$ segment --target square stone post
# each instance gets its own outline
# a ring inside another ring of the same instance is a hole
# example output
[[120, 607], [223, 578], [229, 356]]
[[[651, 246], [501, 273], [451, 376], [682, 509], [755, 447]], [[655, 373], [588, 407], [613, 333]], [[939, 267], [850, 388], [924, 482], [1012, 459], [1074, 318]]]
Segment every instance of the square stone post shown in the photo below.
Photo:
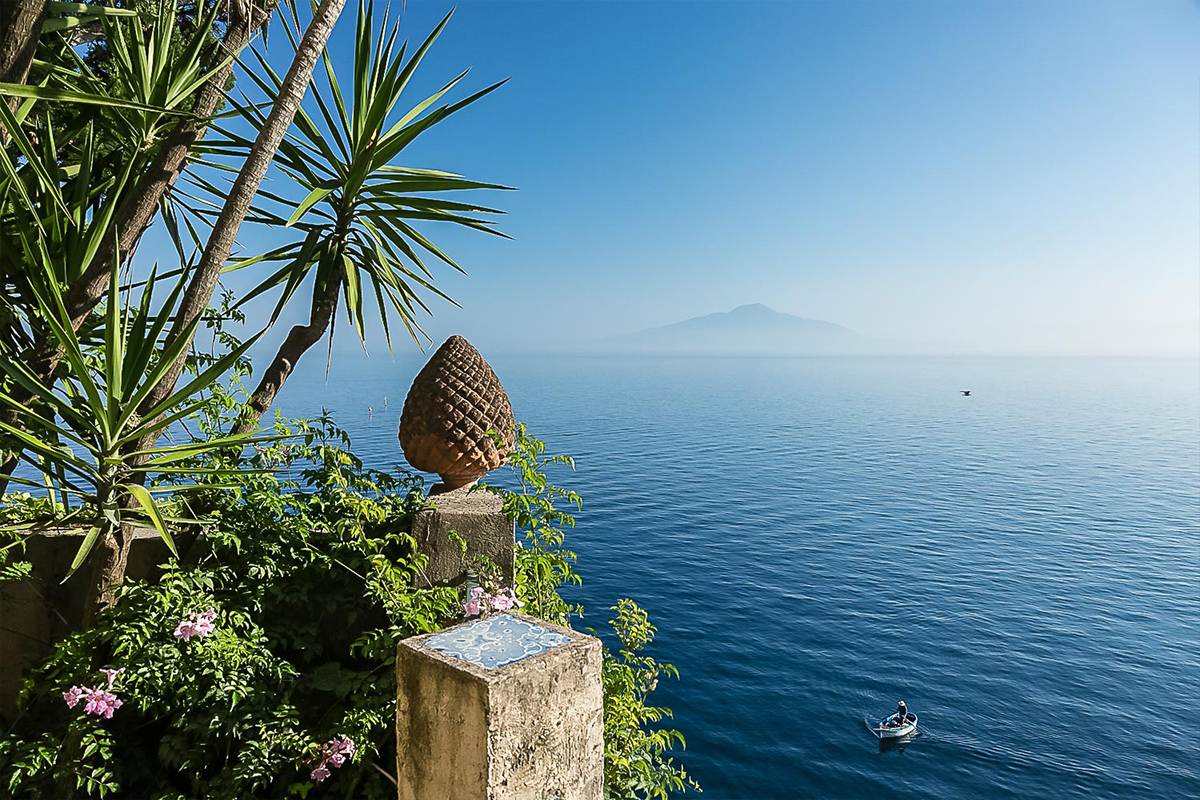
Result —
[[439, 492], [437, 484], [428, 497], [435, 507], [419, 511], [413, 521], [412, 532], [419, 551], [429, 557], [421, 585], [462, 586], [466, 581], [466, 570], [464, 565], [462, 547], [450, 534], [455, 533], [466, 541], [468, 564], [471, 556], [482, 555], [498, 568], [499, 574], [495, 576], [500, 588], [514, 588], [514, 554], [515, 526], [504, 513], [502, 499], [490, 491], [468, 487]]
[[601, 678], [602, 648], [598, 639], [514, 611], [468, 622], [437, 633], [410, 637], [397, 644], [397, 771], [400, 800], [599, 800], [603, 794], [603, 702]]

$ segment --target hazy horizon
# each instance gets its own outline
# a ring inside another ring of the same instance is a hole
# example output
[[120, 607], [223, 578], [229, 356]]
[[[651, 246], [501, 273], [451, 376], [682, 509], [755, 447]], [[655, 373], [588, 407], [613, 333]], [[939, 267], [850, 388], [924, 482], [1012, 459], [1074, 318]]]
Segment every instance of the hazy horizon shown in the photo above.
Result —
[[[476, 197], [509, 212], [499, 225], [514, 241], [435, 226], [425, 228], [470, 274], [435, 269], [438, 285], [464, 307], [427, 297], [435, 317], [421, 320], [436, 345], [459, 332], [485, 351], [545, 350], [547, 343], [583, 342], [761, 302], [781, 312], [839, 324], [867, 336], [921, 342], [954, 353], [1122, 355], [1197, 355], [1200, 347], [1200, 4], [1152, 0], [1148, 2], [878, 3], [462, 3], [414, 80], [407, 108], [469, 66], [458, 98], [505, 77], [510, 83], [419, 140], [403, 162], [520, 188]], [[419, 42], [451, 6], [447, 2], [408, 0], [402, 31]], [[291, 325], [308, 317], [304, 290], [257, 350], [272, 352]], [[348, 71], [354, 12], [349, 8], [330, 45], [335, 65]], [[239, 239], [248, 252], [279, 244], [279, 232], [247, 225]], [[340, 309], [334, 350], [341, 358], [361, 350]], [[372, 360], [389, 356], [376, 321], [367, 330]], [[141, 248], [141, 263], [169, 253], [161, 233]], [[250, 322], [262, 325], [276, 299], [272, 296], [250, 306]], [[282, 64], [289, 49], [272, 38], [267, 57]], [[256, 276], [236, 275], [225, 283], [243, 291]], [[285, 177], [274, 170], [270, 190], [289, 192]], [[410, 341], [395, 339], [397, 351], [419, 353]], [[306, 357], [324, 361], [324, 342]]]

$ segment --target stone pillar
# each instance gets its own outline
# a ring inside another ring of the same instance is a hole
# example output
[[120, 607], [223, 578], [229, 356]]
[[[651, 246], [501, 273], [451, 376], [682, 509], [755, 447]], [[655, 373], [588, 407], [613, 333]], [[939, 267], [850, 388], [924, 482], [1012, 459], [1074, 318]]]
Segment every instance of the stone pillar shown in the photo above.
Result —
[[602, 648], [598, 639], [515, 612], [507, 612], [435, 633], [411, 637], [397, 644], [397, 767], [399, 800], [599, 800], [603, 794], [603, 702], [601, 678]]
[[[419, 551], [429, 557], [421, 585], [462, 586], [465, 582], [472, 557], [483, 556], [494, 565], [499, 574], [493, 576], [498, 588], [512, 588], [514, 584], [514, 550], [515, 528], [503, 511], [501, 498], [488, 490], [466, 487], [437, 493], [439, 483], [430, 494], [429, 500], [435, 507], [418, 512], [413, 520], [412, 533]], [[466, 542], [467, 550], [464, 556], [461, 542], [454, 540], [453, 532]]]

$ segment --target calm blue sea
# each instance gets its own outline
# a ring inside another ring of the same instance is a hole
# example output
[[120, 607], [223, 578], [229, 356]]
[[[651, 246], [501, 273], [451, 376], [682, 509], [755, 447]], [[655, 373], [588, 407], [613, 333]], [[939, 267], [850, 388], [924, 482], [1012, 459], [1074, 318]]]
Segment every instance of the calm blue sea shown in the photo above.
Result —
[[[569, 543], [579, 552], [586, 625], [604, 626], [608, 606], [623, 595], [641, 602], [660, 627], [653, 654], [680, 667], [681, 681], [662, 681], [657, 694], [689, 741], [680, 757], [712, 798], [1172, 798], [1200, 796], [1200, 364], [1192, 360], [959, 358], [641, 358], [496, 356], [490, 359], [510, 394], [517, 416], [554, 451], [574, 455], [579, 469], [554, 476], [582, 493], [586, 503]], [[326, 385], [323, 360], [313, 354], [286, 388], [279, 405], [295, 416], [330, 408], [371, 464], [385, 468], [403, 461], [396, 439], [397, 420], [418, 359], [345, 370], [335, 361]], [[890, 711], [901, 697], [920, 715], [922, 735], [902, 749], [882, 750], [863, 722]]]

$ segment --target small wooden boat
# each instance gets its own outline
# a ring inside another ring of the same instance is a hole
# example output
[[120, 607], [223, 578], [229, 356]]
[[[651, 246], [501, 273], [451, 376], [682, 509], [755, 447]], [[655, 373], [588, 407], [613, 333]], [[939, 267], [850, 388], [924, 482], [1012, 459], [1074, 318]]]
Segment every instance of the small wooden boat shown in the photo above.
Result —
[[879, 739], [892, 739], [910, 736], [916, 733], [918, 719], [916, 714], [908, 712], [902, 720], [898, 714], [894, 714], [882, 720], [870, 729]]

